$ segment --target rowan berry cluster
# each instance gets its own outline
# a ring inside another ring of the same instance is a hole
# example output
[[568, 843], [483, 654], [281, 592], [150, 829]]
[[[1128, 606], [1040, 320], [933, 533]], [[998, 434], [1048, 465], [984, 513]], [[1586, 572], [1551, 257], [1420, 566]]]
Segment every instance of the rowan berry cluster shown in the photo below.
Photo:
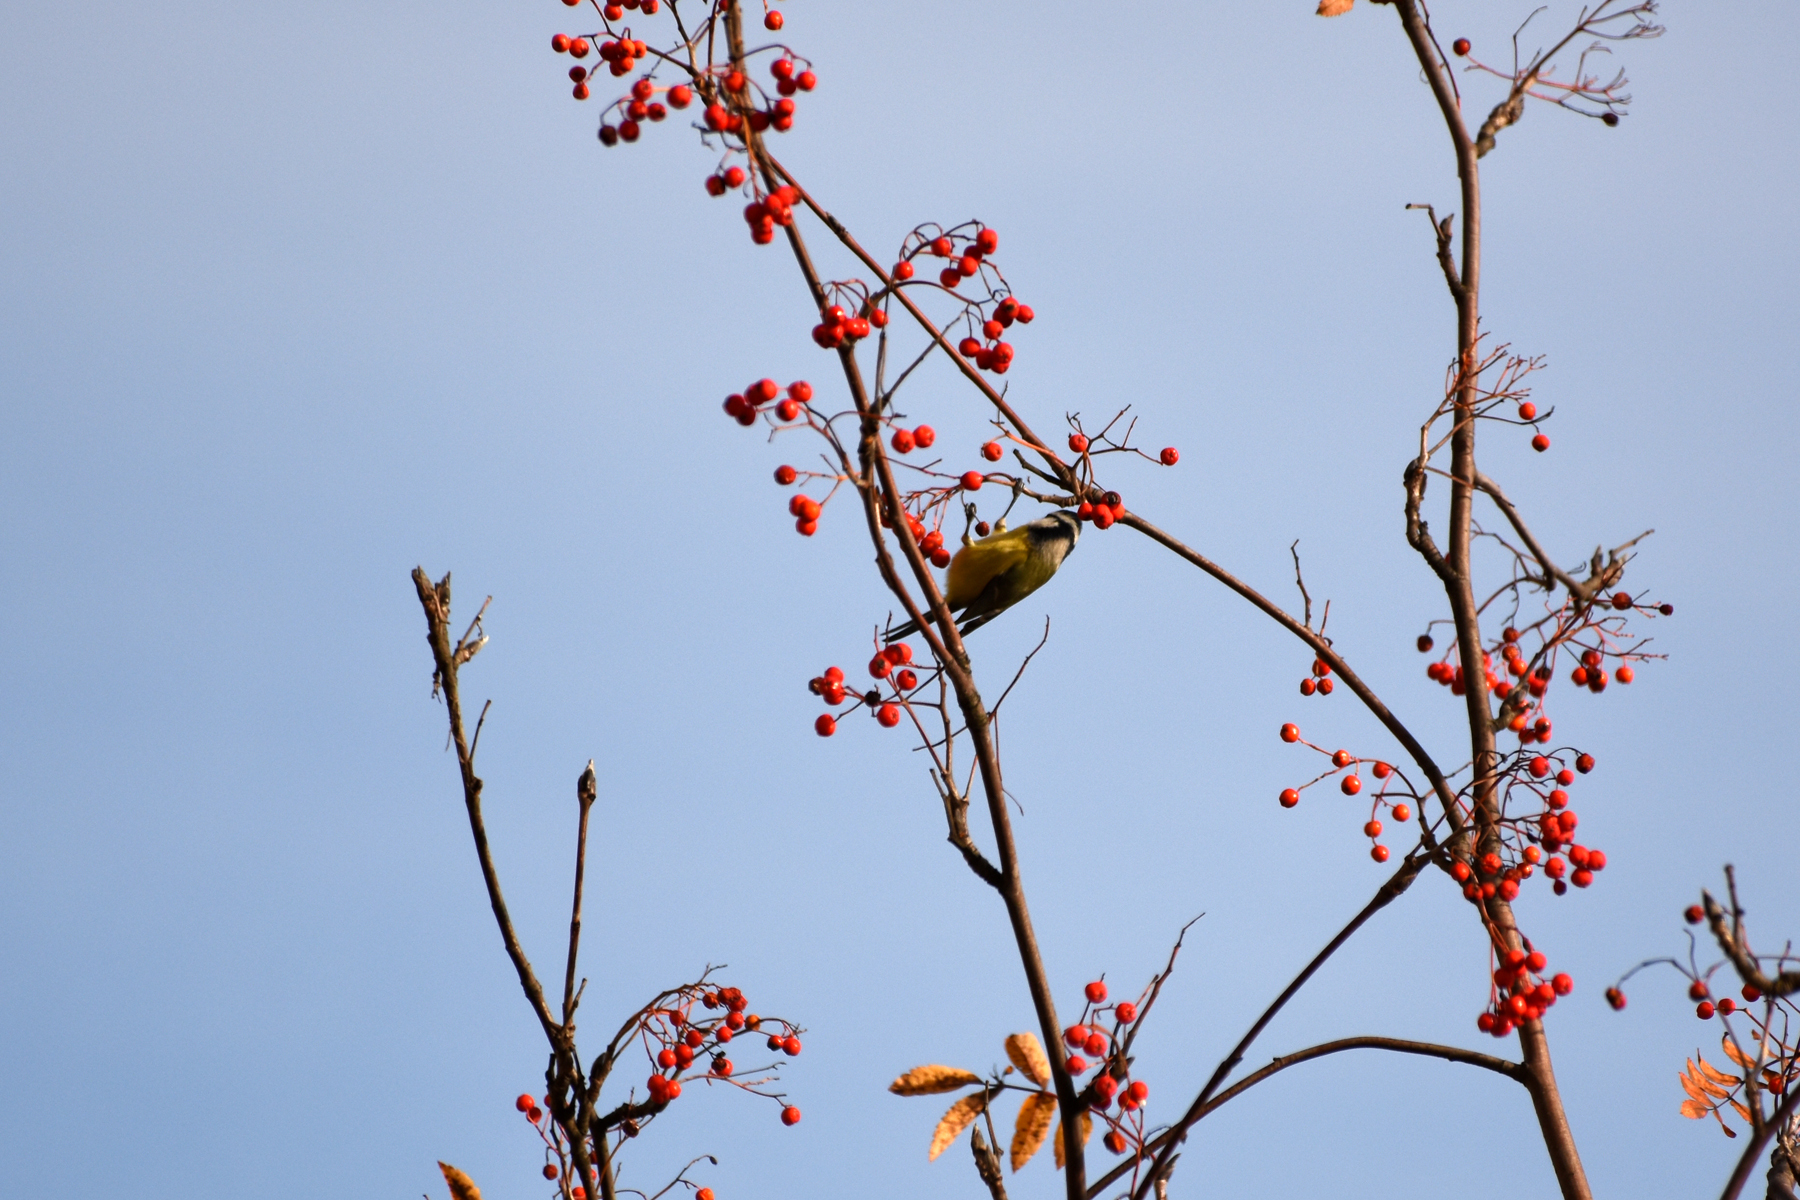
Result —
[[1334, 681], [1330, 678], [1331, 668], [1324, 660], [1316, 658], [1312, 665], [1310, 675], [1302, 679], [1299, 685], [1299, 690], [1303, 696], [1322, 695], [1330, 695], [1334, 689]]
[[[1108, 1003], [1108, 988], [1102, 979], [1085, 985], [1083, 1009], [1077, 1022], [1064, 1029], [1063, 1038], [1069, 1052], [1066, 1062], [1070, 1076], [1081, 1076], [1093, 1068], [1097, 1072], [1080, 1093], [1081, 1100], [1109, 1127], [1101, 1142], [1115, 1155], [1142, 1148], [1146, 1139], [1143, 1114], [1150, 1090], [1144, 1081], [1131, 1079], [1131, 1062], [1123, 1052], [1125, 1030], [1139, 1019], [1142, 1000]], [[1115, 1115], [1111, 1110], [1116, 1099], [1120, 1111]]]
[[[868, 672], [874, 682], [867, 690], [859, 694], [846, 689], [844, 670], [836, 666], [829, 667], [820, 675], [809, 681], [808, 689], [833, 708], [850, 703], [849, 713], [865, 707], [883, 729], [897, 727], [910, 706], [910, 698], [921, 684], [921, 677], [910, 665], [913, 660], [912, 646], [905, 642], [894, 642], [883, 647], [868, 663]], [[821, 713], [814, 723], [815, 732], [821, 737], [831, 737], [837, 730], [837, 718], [829, 713]], [[926, 670], [926, 681], [937, 676], [937, 668]]]
[[[792, 1057], [802, 1052], [799, 1030], [788, 1022], [747, 1012], [748, 1001], [738, 988], [728, 987], [678, 995], [676, 1003], [655, 1008], [640, 1018], [639, 1035], [653, 1069], [645, 1084], [652, 1110], [659, 1111], [681, 1095], [683, 1080], [726, 1083], [749, 1089], [769, 1079], [766, 1066], [740, 1077], [726, 1047], [738, 1036], [765, 1036], [768, 1049]], [[784, 1125], [798, 1122], [800, 1110], [786, 1105], [780, 1113]], [[704, 1012], [696, 1016], [696, 1006]]]
[[[1495, 898], [1510, 903], [1518, 897], [1522, 883], [1542, 869], [1556, 895], [1564, 895], [1570, 885], [1587, 888], [1608, 863], [1605, 852], [1572, 842], [1578, 820], [1565, 789], [1596, 766], [1590, 754], [1574, 755], [1572, 771], [1558, 757], [1520, 753], [1501, 762], [1495, 791], [1500, 815], [1483, 843], [1494, 848], [1452, 859], [1448, 870], [1468, 901], [1479, 906]], [[1371, 841], [1370, 856], [1378, 864], [1390, 860], [1390, 849], [1378, 840], [1384, 832], [1383, 811], [1402, 827], [1423, 811], [1425, 799], [1398, 768], [1382, 760], [1360, 758], [1343, 749], [1329, 751], [1303, 739], [1297, 724], [1285, 723], [1278, 733], [1284, 743], [1304, 745], [1329, 759], [1329, 768], [1307, 783], [1281, 790], [1278, 799], [1283, 809], [1296, 807], [1305, 788], [1336, 777], [1342, 794], [1353, 797], [1363, 793], [1362, 767], [1366, 763], [1377, 788], [1361, 833]], [[1573, 984], [1566, 975], [1543, 977], [1544, 956], [1527, 944], [1525, 953], [1497, 946], [1500, 962], [1490, 1011], [1482, 1013], [1480, 1029], [1504, 1037], [1522, 1020], [1534, 1020]]]

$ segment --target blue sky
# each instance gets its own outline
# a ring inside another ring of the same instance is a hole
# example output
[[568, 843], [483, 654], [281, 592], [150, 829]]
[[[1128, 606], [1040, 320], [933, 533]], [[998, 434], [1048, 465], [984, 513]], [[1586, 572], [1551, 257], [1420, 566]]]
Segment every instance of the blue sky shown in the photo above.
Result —
[[[511, 1097], [541, 1078], [542, 1052], [480, 894], [408, 570], [455, 571], [461, 613], [496, 596], [468, 692], [496, 702], [482, 745], [492, 834], [524, 938], [542, 964], [560, 954], [576, 776], [590, 756], [602, 766], [586, 967], [591, 1033], [708, 963], [810, 1033], [786, 1080], [806, 1122], [719, 1095], [685, 1098], [627, 1165], [640, 1186], [704, 1151], [719, 1197], [965, 1195], [976, 1185], [960, 1153], [925, 1163], [936, 1101], [889, 1097], [885, 1082], [917, 1062], [987, 1067], [1031, 1016], [1000, 908], [943, 842], [938, 802], [903, 739], [856, 722], [822, 743], [804, 682], [828, 663], [857, 664], [886, 606], [854, 523], [831, 511], [814, 540], [796, 538], [768, 472], [788, 455], [723, 418], [719, 399], [755, 377], [831, 379], [791, 264], [700, 188], [713, 161], [677, 122], [605, 152], [546, 43], [572, 19], [561, 5], [96, 3], [14, 7], [0, 52], [0, 567], [10, 645], [0, 677], [0, 1193], [48, 1197], [124, 1176], [143, 1197], [441, 1194], [436, 1158], [467, 1168], [493, 1200], [548, 1193]], [[1001, 264], [1040, 318], [1019, 337], [1012, 396], [1040, 427], [1133, 403], [1146, 445], [1182, 448], [1177, 469], [1123, 468], [1115, 483], [1131, 505], [1286, 602], [1295, 537], [1343, 653], [1448, 758], [1458, 715], [1410, 645], [1440, 604], [1401, 535], [1399, 474], [1451, 354], [1452, 314], [1414, 200], [1456, 207], [1448, 145], [1388, 10], [1318, 21], [1307, 5], [811, 4], [799, 1], [785, 35], [818, 65], [783, 158], [871, 247], [892, 247], [915, 222], [981, 217], [1002, 233]], [[1676, 1116], [1682, 1058], [1715, 1045], [1671, 977], [1640, 979], [1622, 1016], [1598, 998], [1622, 969], [1685, 946], [1678, 910], [1734, 861], [1765, 943], [1798, 931], [1786, 607], [1796, 587], [1793, 340], [1797, 229], [1789, 6], [1667, 4], [1667, 37], [1622, 49], [1638, 100], [1618, 130], [1538, 107], [1485, 162], [1489, 330], [1536, 355], [1553, 451], [1490, 435], [1485, 462], [1565, 562], [1654, 526], [1629, 579], [1677, 605], [1636, 685], [1558, 701], [1557, 732], [1601, 760], [1576, 797], [1585, 835], [1612, 859], [1599, 886], [1559, 900], [1529, 889], [1520, 917], [1578, 988], [1548, 1021], [1564, 1093], [1598, 1195], [1703, 1193], [1723, 1180], [1733, 1147], [1711, 1126]], [[1346, 696], [1300, 701], [1308, 655], [1223, 591], [1126, 532], [1089, 533], [1055, 584], [978, 639], [984, 678], [1001, 684], [1049, 614], [1055, 634], [1010, 705], [1005, 752], [1037, 924], [1064, 1007], [1086, 979], [1147, 980], [1179, 925], [1203, 910], [1138, 1067], [1166, 1120], [1273, 993], [1380, 881], [1348, 808], [1273, 803], [1305, 767], [1273, 734], [1290, 718], [1318, 741], [1391, 757], [1395, 748]], [[1183, 1159], [1184, 1193], [1331, 1187], [1342, 1196], [1540, 1194], [1552, 1187], [1522, 1092], [1443, 1064], [1346, 1058], [1296, 1069], [1207, 1121]], [[1484, 955], [1465, 904], [1430, 877], [1351, 944], [1258, 1046], [1268, 1054], [1359, 1031], [1476, 1044]], [[944, 375], [922, 378], [910, 404], [971, 461], [982, 416]], [[1443, 4], [1436, 26], [1497, 51], [1528, 6]], [[1015, 1195], [1057, 1194], [1047, 1162], [1021, 1174]]]

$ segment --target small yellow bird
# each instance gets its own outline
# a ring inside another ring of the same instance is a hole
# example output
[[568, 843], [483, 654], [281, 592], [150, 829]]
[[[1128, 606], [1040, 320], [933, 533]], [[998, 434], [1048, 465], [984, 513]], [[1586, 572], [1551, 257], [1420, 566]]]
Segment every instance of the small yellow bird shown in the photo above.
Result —
[[[1043, 586], [1056, 573], [1079, 539], [1081, 523], [1072, 512], [1061, 510], [1013, 529], [999, 531], [984, 539], [968, 543], [956, 553], [949, 566], [945, 598], [948, 607], [961, 618], [960, 633], [966, 636]], [[918, 632], [917, 623], [910, 621], [886, 632], [890, 641]]]

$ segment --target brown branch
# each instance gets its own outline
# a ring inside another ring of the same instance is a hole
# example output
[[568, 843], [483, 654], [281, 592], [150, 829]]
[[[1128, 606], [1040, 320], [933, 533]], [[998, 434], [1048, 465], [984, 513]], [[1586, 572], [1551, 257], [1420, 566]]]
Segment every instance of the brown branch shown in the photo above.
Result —
[[1326, 662], [1352, 692], [1406, 750], [1430, 781], [1455, 835], [1461, 835], [1463, 825], [1456, 804], [1455, 793], [1429, 753], [1325, 639], [1214, 562], [1131, 511], [1119, 522], [1138, 531], [1213, 577], [1308, 645], [1321, 660]]
[[415, 568], [411, 574], [428, 623], [428, 636], [445, 702], [459, 766], [468, 818], [490, 904], [507, 953], [519, 977], [520, 984], [553, 1049], [562, 1050], [568, 1041], [561, 1025], [553, 1018], [542, 988], [515, 932], [490, 850], [481, 807], [482, 781], [475, 775], [473, 758], [465, 738], [454, 648], [449, 641], [450, 574], [434, 586], [422, 568]]
[[579, 813], [578, 838], [563, 1006], [563, 1024], [569, 1035], [573, 1034], [573, 1018], [577, 1004], [576, 977], [582, 915], [583, 895], [589, 814], [597, 796], [596, 776], [593, 761], [589, 761], [578, 781], [577, 790]]
[[1217, 1068], [1181, 1118], [1172, 1126], [1145, 1184], [1140, 1186], [1137, 1200], [1143, 1200], [1149, 1180], [1161, 1175], [1187, 1130], [1203, 1116], [1213, 1095], [1240, 1062], [1251, 1045], [1286, 1004], [1333, 954], [1371, 918], [1409, 888], [1428, 860], [1425, 855], [1416, 854], [1405, 857], [1397, 870], [1381, 887], [1364, 907], [1304, 968], [1261, 1015]]
[[1750, 950], [1742, 927], [1741, 914], [1735, 900], [1735, 884], [1733, 867], [1727, 866], [1726, 871], [1733, 893], [1732, 912], [1728, 913], [1709, 892], [1703, 890], [1702, 899], [1709, 926], [1721, 950], [1732, 963], [1743, 982], [1760, 990], [1764, 995], [1779, 997], [1800, 992], [1800, 970], [1785, 970], [1772, 977], [1764, 973], [1757, 958]]
[[[879, 482], [879, 499], [868, 486], [861, 488], [869, 532], [887, 584], [918, 625], [956, 693], [979, 768], [1002, 879], [1001, 893], [1050, 1062], [1064, 1127], [1076, 1128], [1082, 1107], [1067, 1068], [1054, 1001], [1018, 867], [1017, 852], [989, 718], [974, 681], [970, 661], [953, 618], [906, 521], [891, 468], [879, 436], [880, 427], [865, 388], [852, 344], [838, 351], [861, 424], [858, 451], [866, 482], [872, 474]], [[886, 502], [897, 541], [942, 631], [942, 640], [934, 636], [892, 567], [879, 524], [878, 502]], [[745, 146], [772, 191], [777, 174], [788, 181], [835, 234], [841, 229], [772, 158], [759, 137], [746, 126]], [[796, 222], [786, 226], [790, 248], [816, 302], [823, 306], [824, 291]], [[1072, 1137], [1065, 1151], [1067, 1200], [1085, 1200], [1085, 1148]], [[946, 344], [946, 348], [964, 371], [1045, 455], [1060, 466], [1005, 402]], [[745, 68], [738, 4], [731, 2], [725, 14], [733, 67]], [[844, 242], [878, 273], [873, 261], [851, 240]], [[916, 319], [929, 328], [922, 313], [901, 297]]]
[[[1200, 1115], [1202, 1119], [1245, 1092], [1283, 1070], [1312, 1060], [1351, 1050], [1370, 1049], [1442, 1059], [1449, 1062], [1479, 1067], [1522, 1082], [1525, 1070], [1521, 1064], [1457, 1047], [1377, 1036], [1357, 1036], [1320, 1044], [1273, 1059], [1266, 1065], [1242, 1079], [1207, 1103]], [[1089, 1193], [1095, 1195], [1131, 1170], [1134, 1164], [1127, 1161], [1097, 1182]], [[1148, 1141], [1145, 1150], [1161, 1150], [1176, 1133], [1175, 1127]]]
[[980, 1129], [976, 1128], [973, 1132], [971, 1144], [977, 1170], [983, 1182], [987, 1187], [993, 1200], [1007, 1200], [1000, 1160], [995, 1149], [988, 1144]]
[[[1741, 1156], [1721, 1195], [1721, 1200], [1736, 1200], [1761, 1156], [1761, 1152], [1771, 1137], [1776, 1136], [1800, 1110], [1800, 1085], [1791, 1088], [1776, 1109], [1769, 1122], [1753, 1135]], [[1771, 1175], [1775, 1173], [1772, 1164]]]

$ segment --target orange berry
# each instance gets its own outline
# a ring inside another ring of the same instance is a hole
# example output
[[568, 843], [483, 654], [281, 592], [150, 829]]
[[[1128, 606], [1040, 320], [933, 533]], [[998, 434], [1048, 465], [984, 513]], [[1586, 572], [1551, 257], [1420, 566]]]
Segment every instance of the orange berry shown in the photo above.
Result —
[[885, 727], [891, 728], [899, 724], [901, 717], [900, 711], [897, 706], [890, 703], [881, 705], [877, 713], [878, 723]]
[[1160, 452], [1159, 459], [1163, 466], [1174, 466], [1179, 460], [1179, 451], [1174, 447], [1166, 447]]
[[1351, 775], [1343, 779], [1340, 785], [1342, 792], [1346, 795], [1357, 795], [1362, 789], [1362, 782], [1359, 776]]
[[783, 1124], [790, 1127], [800, 1122], [802, 1118], [801, 1110], [797, 1106], [788, 1105], [781, 1110], [780, 1118]]
[[1296, 724], [1288, 723], [1281, 726], [1280, 733], [1281, 740], [1287, 743], [1293, 743], [1299, 740], [1300, 732]]
[[991, 441], [984, 444], [981, 448], [981, 455], [989, 461], [999, 461], [1003, 455], [1003, 450], [999, 443]]
[[1296, 806], [1299, 800], [1299, 794], [1297, 790], [1292, 788], [1288, 788], [1283, 790], [1280, 794], [1279, 801], [1282, 807], [1289, 808]]
[[1079, 433], [1069, 435], [1068, 442], [1070, 450], [1077, 454], [1085, 453], [1089, 447], [1089, 440], [1083, 435]]
[[1103, 981], [1092, 981], [1084, 987], [1084, 994], [1089, 1003], [1096, 1004], [1104, 1003], [1107, 997], [1107, 988]]
[[917, 427], [912, 431], [915, 444], [920, 448], [929, 448], [935, 443], [935, 430], [926, 424]]
[[815, 722], [814, 727], [817, 734], [822, 737], [828, 737], [834, 735], [836, 728], [835, 719], [829, 714], [821, 714]]
[[970, 471], [963, 474], [960, 480], [961, 487], [967, 491], [975, 491], [980, 489], [985, 479], [984, 475], [980, 472]]
[[1408, 805], [1402, 803], [1394, 806], [1393, 810], [1393, 816], [1396, 821], [1404, 823], [1410, 820], [1411, 816], [1411, 811]]

